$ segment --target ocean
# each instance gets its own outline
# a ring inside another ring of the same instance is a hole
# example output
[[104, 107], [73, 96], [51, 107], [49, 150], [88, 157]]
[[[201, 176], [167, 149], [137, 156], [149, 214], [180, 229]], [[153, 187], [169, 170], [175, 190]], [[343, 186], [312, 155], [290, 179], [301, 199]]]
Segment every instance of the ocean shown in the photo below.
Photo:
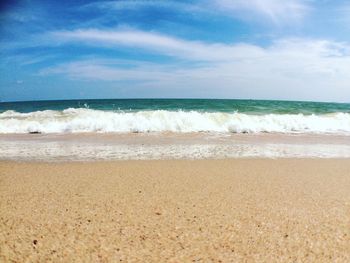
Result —
[[310, 102], [241, 100], [171, 99], [116, 99], [114, 100], [77, 100], [20, 102], [0, 103], [0, 160], [33, 161], [80, 161], [103, 160], [195, 159], [250, 158], [350, 158], [350, 104]]
[[132, 133], [167, 132], [182, 133], [195, 133], [199, 132], [216, 133], [282, 133], [335, 134], [350, 135], [350, 103], [330, 103], [286, 101], [195, 99], [109, 99], [107, 100], [72, 100], [50, 101], [4, 102], [0, 104], [0, 134], [51, 133]]

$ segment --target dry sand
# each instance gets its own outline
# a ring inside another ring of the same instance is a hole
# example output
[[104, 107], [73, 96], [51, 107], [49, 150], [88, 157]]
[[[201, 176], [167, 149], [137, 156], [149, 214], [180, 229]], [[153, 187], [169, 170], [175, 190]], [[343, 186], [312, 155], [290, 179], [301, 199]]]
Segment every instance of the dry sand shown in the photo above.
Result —
[[261, 160], [205, 160], [133, 161], [73, 163], [26, 163], [0, 162], [0, 262], [6, 262], [121, 262], [319, 262], [350, 262], [350, 160], [299, 159]]

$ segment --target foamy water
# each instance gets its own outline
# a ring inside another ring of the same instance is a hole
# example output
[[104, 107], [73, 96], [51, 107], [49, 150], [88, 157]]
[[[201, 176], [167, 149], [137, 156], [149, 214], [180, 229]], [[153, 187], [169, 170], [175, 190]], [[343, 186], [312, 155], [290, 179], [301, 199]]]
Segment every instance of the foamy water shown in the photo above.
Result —
[[94, 132], [107, 133], [111, 132], [118, 133], [130, 133], [137, 132], [141, 133], [152, 132], [169, 132], [182, 133], [205, 132], [234, 133], [304, 133], [308, 134], [313, 133], [324, 133], [350, 135], [350, 114], [340, 112], [316, 115], [316, 114], [250, 114], [242, 113], [186, 111], [153, 110], [129, 112], [115, 111], [108, 111], [80, 108], [70, 108], [63, 110], [48, 110], [23, 113], [10, 110], [0, 113], [0, 133], [4, 134], [15, 133], [81, 133]]
[[24, 135], [0, 135], [0, 160], [34, 161], [79, 161], [102, 160], [141, 160], [164, 159], [209, 159], [232, 158], [350, 158], [350, 136], [320, 135], [286, 135], [264, 134], [257, 135], [241, 134], [226, 135], [194, 134], [127, 134], [122, 135], [114, 134], [95, 134], [57, 134], [47, 135], [43, 134], [35, 135], [28, 134]]
[[41, 160], [45, 161], [100, 160], [161, 159], [252, 158], [350, 158], [350, 104], [307, 102], [236, 100], [153, 99], [131, 100], [115, 100], [32, 101], [26, 102], [0, 103], [0, 160]]

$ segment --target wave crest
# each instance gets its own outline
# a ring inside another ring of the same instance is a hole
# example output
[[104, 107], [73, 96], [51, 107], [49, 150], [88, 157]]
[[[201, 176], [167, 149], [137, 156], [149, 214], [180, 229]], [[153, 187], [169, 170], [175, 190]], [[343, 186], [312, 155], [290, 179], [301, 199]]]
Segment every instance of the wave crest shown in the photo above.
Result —
[[49, 110], [26, 113], [21, 113], [13, 111], [7, 111], [0, 114], [0, 133], [31, 133], [35, 132], [44, 133], [68, 133], [91, 132], [117, 132], [121, 133], [138, 132], [178, 132], [182, 133], [199, 132], [247, 133], [259, 133], [263, 132], [272, 133], [321, 133], [350, 134], [350, 114], [340, 112], [331, 114], [319, 115], [287, 114], [277, 114], [255, 115], [239, 113], [208, 112], [188, 111], [168, 111], [164, 110], [129, 112], [117, 112], [78, 108], [69, 108], [62, 111], [57, 111]]

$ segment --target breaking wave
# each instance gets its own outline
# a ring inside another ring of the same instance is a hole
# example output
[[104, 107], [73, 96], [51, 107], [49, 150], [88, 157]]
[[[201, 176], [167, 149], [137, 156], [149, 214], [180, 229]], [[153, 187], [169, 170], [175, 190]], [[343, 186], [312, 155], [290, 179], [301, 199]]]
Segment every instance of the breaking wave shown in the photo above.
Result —
[[91, 132], [116, 132], [120, 133], [139, 132], [178, 132], [182, 133], [199, 132], [247, 133], [259, 133], [263, 132], [272, 133], [319, 133], [350, 134], [350, 114], [341, 112], [329, 114], [319, 115], [287, 114], [277, 114], [255, 115], [240, 113], [207, 112], [191, 111], [170, 111], [162, 110], [130, 112], [117, 112], [78, 108], [69, 108], [62, 111], [57, 111], [49, 110], [26, 113], [21, 113], [13, 111], [6, 111], [0, 114], [0, 133], [68, 133]]

